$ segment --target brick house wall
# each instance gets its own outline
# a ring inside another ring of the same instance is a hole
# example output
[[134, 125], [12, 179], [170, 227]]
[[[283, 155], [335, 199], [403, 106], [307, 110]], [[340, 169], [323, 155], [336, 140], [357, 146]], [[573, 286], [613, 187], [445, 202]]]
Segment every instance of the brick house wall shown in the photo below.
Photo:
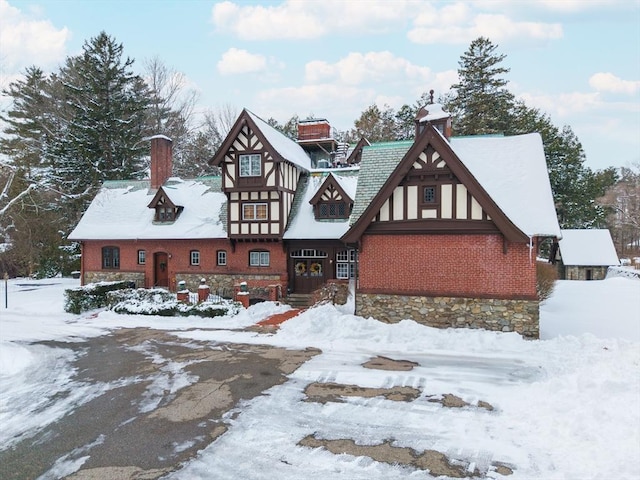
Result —
[[516, 332], [527, 338], [539, 338], [539, 303], [536, 293], [536, 265], [530, 260], [528, 244], [509, 244], [505, 254], [501, 235], [364, 235], [359, 259], [359, 286], [356, 296], [356, 314], [365, 317], [372, 317], [384, 322], [395, 323], [408, 318], [425, 325], [440, 328], [478, 328], [506, 332]]
[[359, 291], [371, 293], [396, 293], [475, 298], [479, 297], [509, 299], [536, 299], [536, 262], [530, 260], [529, 246], [525, 244], [509, 244], [504, 254], [502, 235], [365, 235], [362, 239], [362, 247], [359, 256]]
[[[193, 291], [197, 290], [201, 278], [204, 278], [214, 291], [221, 288], [226, 288], [232, 291], [234, 285], [241, 281], [247, 281], [252, 286], [261, 287], [280, 283], [284, 292], [287, 284], [287, 257], [281, 243], [237, 243], [233, 252], [231, 241], [224, 239], [207, 239], [203, 240], [149, 240], [127, 241], [82, 241], [82, 284], [105, 280], [134, 280], [137, 287], [152, 287], [154, 279], [154, 253], [165, 253], [169, 255], [167, 267], [169, 276], [170, 290], [175, 291], [178, 281], [185, 280], [189, 289]], [[102, 248], [106, 246], [120, 247], [120, 269], [102, 269]], [[249, 267], [249, 252], [252, 250], [270, 251], [270, 265], [263, 267]], [[200, 265], [190, 265], [190, 254], [191, 250], [198, 250], [200, 254]], [[227, 265], [217, 265], [217, 254], [221, 249], [227, 252]], [[138, 250], [146, 250], [146, 261], [144, 265], [138, 264]]]

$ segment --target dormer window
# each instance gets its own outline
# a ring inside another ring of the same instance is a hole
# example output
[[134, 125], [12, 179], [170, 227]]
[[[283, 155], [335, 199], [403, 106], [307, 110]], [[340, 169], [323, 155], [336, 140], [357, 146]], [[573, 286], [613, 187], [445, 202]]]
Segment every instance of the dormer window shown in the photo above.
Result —
[[316, 193], [309, 202], [313, 207], [315, 218], [319, 220], [326, 219], [348, 219], [354, 202], [341, 186], [335, 175], [329, 174]]
[[322, 202], [317, 204], [317, 218], [336, 219], [346, 219], [348, 216], [348, 208], [346, 202], [330, 202], [324, 203]]
[[156, 221], [163, 222], [171, 222], [175, 220], [175, 209], [168, 207], [160, 207], [160, 206], [156, 208]]
[[252, 177], [261, 176], [261, 154], [244, 154], [239, 156], [239, 173], [241, 177]]
[[183, 208], [183, 207], [175, 205], [167, 195], [162, 187], [161, 187], [156, 194], [148, 207], [155, 209], [154, 222], [161, 223], [170, 223], [176, 220]]

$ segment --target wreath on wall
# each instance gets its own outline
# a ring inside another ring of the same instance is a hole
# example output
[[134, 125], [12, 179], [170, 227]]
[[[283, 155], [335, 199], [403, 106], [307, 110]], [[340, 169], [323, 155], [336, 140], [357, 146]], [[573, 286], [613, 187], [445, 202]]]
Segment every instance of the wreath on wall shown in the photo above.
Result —
[[306, 263], [304, 262], [297, 262], [295, 266], [295, 270], [297, 275], [304, 275], [306, 271]]
[[322, 270], [322, 266], [321, 263], [316, 262], [311, 264], [310, 269], [311, 274], [316, 276], [320, 275]]

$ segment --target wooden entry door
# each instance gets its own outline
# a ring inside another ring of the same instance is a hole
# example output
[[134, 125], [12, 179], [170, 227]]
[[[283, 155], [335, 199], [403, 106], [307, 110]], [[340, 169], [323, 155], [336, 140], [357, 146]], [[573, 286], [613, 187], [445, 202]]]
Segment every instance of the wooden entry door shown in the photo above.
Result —
[[167, 253], [162, 252], [154, 254], [154, 286], [163, 287], [169, 287], [168, 259]]
[[325, 283], [326, 273], [325, 264], [326, 258], [293, 258], [294, 282], [294, 292], [299, 293], [310, 293], [321, 287]]

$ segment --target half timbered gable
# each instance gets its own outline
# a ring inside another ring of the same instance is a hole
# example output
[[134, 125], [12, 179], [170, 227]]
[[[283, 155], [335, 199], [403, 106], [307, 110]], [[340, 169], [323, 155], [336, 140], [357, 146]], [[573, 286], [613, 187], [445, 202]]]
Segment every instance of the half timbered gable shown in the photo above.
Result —
[[271, 239], [280, 239], [287, 226], [287, 222], [301, 173], [308, 171], [310, 164], [308, 156], [297, 144], [248, 111], [244, 110], [211, 163], [220, 167], [222, 171], [222, 188], [228, 197], [228, 230], [230, 238], [237, 239], [250, 238]]
[[342, 238], [348, 243], [356, 242], [364, 232], [373, 233], [502, 233], [507, 241], [526, 242], [528, 238], [501, 210], [458, 157], [442, 134], [429, 123], [414, 143], [406, 144], [403, 151], [401, 141], [377, 152], [375, 148], [364, 152], [359, 185], [368, 185], [369, 192], [359, 192], [356, 199], [355, 213], [350, 231]]
[[409, 229], [411, 222], [429, 221], [422, 224], [425, 228], [443, 230], [453, 229], [459, 230], [465, 226], [471, 230], [497, 231], [491, 219], [465, 185], [453, 172], [448, 163], [432, 145], [428, 144], [415, 158], [408, 172], [383, 205], [372, 221], [386, 223], [393, 222], [404, 222]]

